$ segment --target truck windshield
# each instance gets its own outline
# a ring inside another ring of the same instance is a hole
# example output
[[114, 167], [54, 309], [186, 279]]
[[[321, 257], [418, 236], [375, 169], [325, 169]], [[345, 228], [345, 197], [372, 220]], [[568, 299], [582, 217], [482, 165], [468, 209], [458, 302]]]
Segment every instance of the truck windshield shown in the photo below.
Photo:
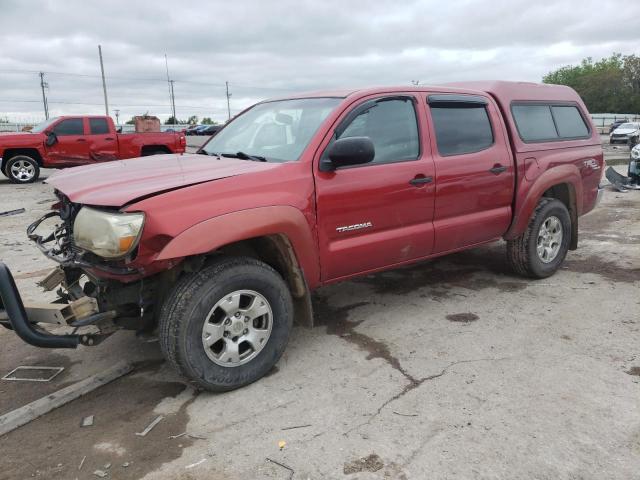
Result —
[[43, 131], [49, 126], [57, 120], [58, 120], [58, 117], [54, 117], [49, 119], [42, 122], [31, 129], [31, 132], [39, 133]]
[[341, 98], [308, 98], [266, 102], [256, 105], [235, 119], [225, 127], [202, 148], [201, 153], [246, 159], [260, 158], [270, 162], [278, 162], [297, 161], [322, 122], [341, 101]]

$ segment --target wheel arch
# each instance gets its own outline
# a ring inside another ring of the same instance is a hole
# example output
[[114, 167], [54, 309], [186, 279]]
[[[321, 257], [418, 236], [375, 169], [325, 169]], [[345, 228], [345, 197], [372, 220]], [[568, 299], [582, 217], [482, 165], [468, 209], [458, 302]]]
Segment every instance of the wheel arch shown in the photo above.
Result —
[[23, 155], [28, 156], [32, 158], [38, 162], [39, 166], [43, 167], [43, 159], [41, 154], [38, 149], [34, 148], [8, 148], [3, 151], [2, 157], [2, 164], [0, 168], [3, 172], [8, 161], [12, 158], [16, 156]]
[[170, 149], [165, 145], [143, 145], [141, 148], [140, 152], [140, 156], [146, 156], [151, 155], [157, 152], [162, 152], [168, 154], [172, 153]]
[[582, 204], [583, 192], [581, 175], [575, 165], [562, 165], [543, 172], [529, 188], [523, 200], [516, 207], [512, 223], [504, 238], [509, 241], [521, 235], [526, 229], [530, 219], [539, 201], [542, 197], [559, 199], [566, 206], [570, 214], [572, 230], [569, 249], [576, 250], [578, 241], [578, 218], [582, 210]]
[[158, 255], [157, 260], [190, 257], [208, 257], [220, 255], [241, 256], [248, 256], [259, 259], [274, 268], [286, 281], [291, 291], [294, 302], [297, 323], [307, 326], [313, 326], [313, 318], [310, 291], [318, 285], [320, 276], [316, 244], [309, 224], [300, 210], [289, 206], [271, 206], [239, 211], [210, 219], [193, 226], [171, 240]]

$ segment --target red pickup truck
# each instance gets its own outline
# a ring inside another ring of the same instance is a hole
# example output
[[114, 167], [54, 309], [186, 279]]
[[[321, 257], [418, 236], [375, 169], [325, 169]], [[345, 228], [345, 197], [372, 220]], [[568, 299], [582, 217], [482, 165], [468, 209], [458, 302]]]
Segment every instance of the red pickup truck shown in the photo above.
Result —
[[[405, 87], [323, 92], [261, 102], [241, 113], [194, 155], [124, 161], [79, 168], [48, 178], [59, 199], [49, 214], [30, 225], [27, 233], [39, 248], [61, 265], [39, 284], [60, 294], [59, 303], [45, 310], [23, 305], [7, 266], [0, 267], [0, 292], [5, 310], [3, 322], [28, 343], [44, 347], [65, 348], [96, 344], [121, 327], [157, 333], [164, 353], [177, 370], [199, 387], [215, 391], [234, 389], [259, 379], [273, 367], [285, 349], [293, 323], [313, 325], [311, 291], [323, 285], [440, 256], [504, 238], [509, 261], [516, 273], [535, 279], [551, 276], [578, 242], [578, 218], [594, 208], [602, 193], [603, 154], [599, 136], [580, 97], [568, 87], [523, 83], [495, 82], [412, 88]], [[35, 322], [78, 328], [76, 333], [62, 335], [41, 329]], [[40, 235], [49, 219], [55, 224]]]
[[20, 133], [0, 133], [0, 169], [13, 183], [31, 183], [38, 179], [41, 167], [50, 168], [64, 168], [103, 162], [159, 154], [184, 153], [186, 144], [184, 134], [171, 132], [159, 133], [136, 133], [118, 134], [112, 119], [106, 116], [63, 116], [50, 119], [34, 127], [30, 132]]

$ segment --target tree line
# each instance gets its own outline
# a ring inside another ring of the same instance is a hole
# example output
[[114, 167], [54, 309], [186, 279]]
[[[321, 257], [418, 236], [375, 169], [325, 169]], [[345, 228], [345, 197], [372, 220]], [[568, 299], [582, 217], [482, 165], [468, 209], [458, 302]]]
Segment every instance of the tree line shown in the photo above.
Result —
[[[183, 120], [177, 119], [171, 116], [165, 121], [165, 125], [198, 125], [196, 124], [205, 125], [215, 125], [218, 123], [209, 117], [204, 117], [200, 121], [197, 115], [191, 115], [187, 120]], [[135, 125], [135, 119], [133, 116], [131, 119], [125, 122], [125, 124], [130, 125]]]
[[583, 59], [579, 65], [571, 65], [562, 67], [543, 76], [543, 82], [549, 84], [558, 84], [570, 86], [581, 96], [591, 113], [640, 113], [640, 57], [633, 55], [623, 55], [619, 53], [614, 53], [610, 57], [595, 61], [590, 57]]

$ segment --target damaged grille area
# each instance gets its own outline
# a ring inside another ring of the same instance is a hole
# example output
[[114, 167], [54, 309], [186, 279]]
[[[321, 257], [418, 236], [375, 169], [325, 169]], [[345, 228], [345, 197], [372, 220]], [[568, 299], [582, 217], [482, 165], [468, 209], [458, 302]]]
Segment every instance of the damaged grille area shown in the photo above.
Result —
[[[80, 252], [75, 248], [73, 240], [73, 221], [80, 207], [70, 202], [68, 198], [57, 191], [56, 194], [60, 201], [55, 204], [51, 211], [28, 226], [27, 231], [27, 235], [47, 257], [63, 265], [68, 264], [73, 261]], [[61, 223], [57, 223], [52, 231], [45, 235], [41, 235], [35, 232], [41, 224], [51, 218], [57, 218]]]
[[[44, 255], [65, 267], [95, 268], [112, 274], [131, 274], [137, 270], [127, 267], [110, 264], [90, 252], [86, 252], [75, 245], [73, 237], [73, 223], [82, 206], [72, 202], [61, 192], [55, 191], [59, 201], [53, 206], [52, 210], [28, 226], [27, 231], [28, 238], [34, 242]], [[59, 220], [50, 232], [45, 234], [36, 233], [41, 224], [49, 219]]]

